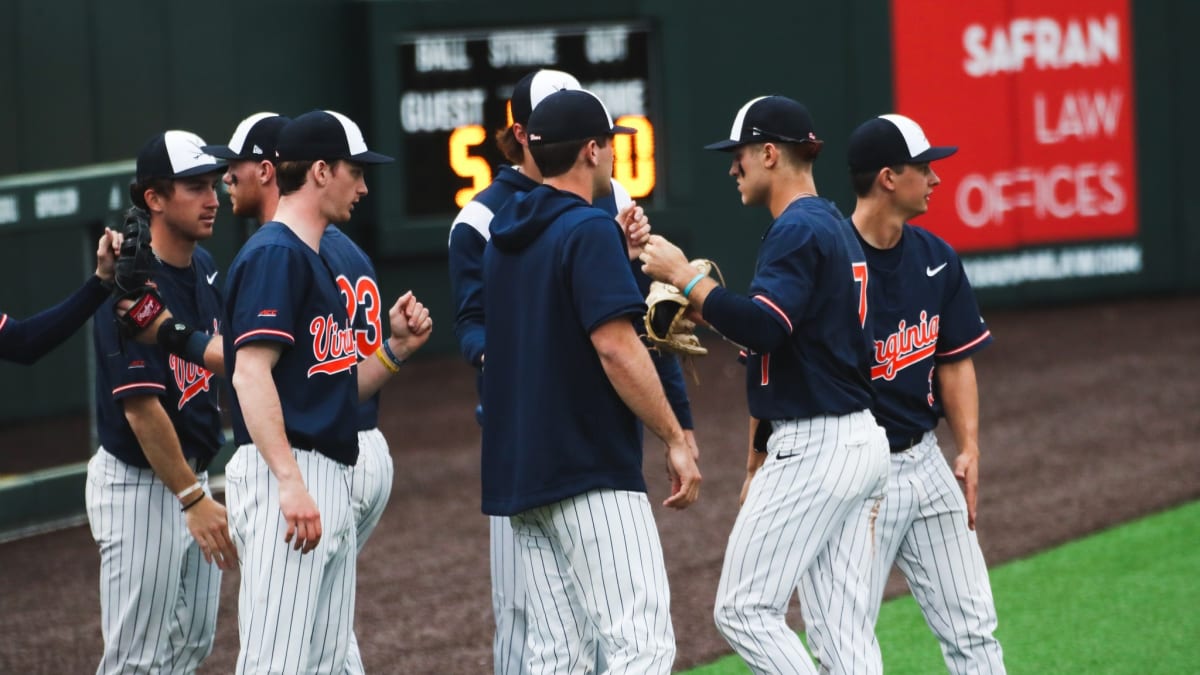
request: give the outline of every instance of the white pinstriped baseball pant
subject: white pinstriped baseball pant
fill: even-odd
[[[947,669],[952,673],[1006,673],[1001,646],[993,634],[998,622],[987,569],[975,532],[969,529],[965,498],[938,445],[936,436],[929,431],[918,445],[906,451],[892,454],[886,495],[876,521],[871,620],[877,620],[884,590],[894,561],[899,565],[928,623],[940,643]],[[825,594],[830,570],[820,566],[803,582],[801,594],[810,645],[824,663],[829,645],[836,642],[845,626],[826,613],[820,603],[804,603],[804,597]]]
[[[349,468],[317,452],[292,449],[306,487],[321,514],[322,536],[317,548],[304,555],[283,541],[287,526],[279,507],[278,482],[253,444],[240,446],[226,467],[227,499],[232,534],[240,555],[241,579],[238,616],[240,648],[236,673],[275,673],[341,674],[346,666],[355,602],[355,566],[356,534],[349,482]]]
[[[524,568],[528,600],[529,672],[535,675],[590,673],[595,666],[595,646],[588,646],[588,625],[597,633],[607,674],[669,674],[675,657],[674,634],[670,616],[670,594],[658,531],[645,493],[597,489],[510,517]]]
[[[379,428],[358,432],[359,455],[357,462],[350,470],[350,492],[356,529],[357,554],[361,554],[363,547],[382,517],[391,493],[394,473],[394,466],[386,439]],[[364,669],[355,630],[352,625],[348,647],[345,675],[363,675]]]
[[[100,447],[88,464],[85,500],[91,532],[100,549],[101,625],[105,649],[96,673],[192,673],[211,652],[217,617],[221,572],[215,565],[207,563],[190,533],[176,496],[159,480],[152,469],[130,466]],[[206,473],[201,473],[198,478],[210,498]]]
[[[860,627],[859,639],[846,658],[855,665],[851,673],[878,673],[883,669],[869,616],[870,592],[871,521],[886,484],[888,446],[885,434],[868,410],[841,416],[777,422],[767,444],[767,458],[751,482],[746,499],[730,535],[715,604],[714,617],[719,631],[755,673],[777,675],[817,673],[798,635],[785,623],[786,608],[804,573],[821,559],[829,560],[838,577],[828,597],[820,599]]]

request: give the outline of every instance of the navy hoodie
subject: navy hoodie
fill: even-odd
[[[483,428],[482,476],[484,512],[493,515],[511,515],[599,488],[645,492],[639,424],[610,383],[589,337],[604,322],[644,314],[645,305],[632,273],[619,228],[610,215],[589,205],[579,196],[544,185],[510,199],[494,217],[484,261],[487,360],[482,399],[489,418]]]

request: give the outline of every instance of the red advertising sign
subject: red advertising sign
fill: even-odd
[[[941,0],[891,0],[896,111],[918,121],[934,145],[959,145],[959,154],[935,165],[943,182],[935,192],[930,219],[936,218],[936,232],[961,251],[1001,251],[1036,245],[1130,238],[1138,232],[1129,0],[975,0],[952,3]]]

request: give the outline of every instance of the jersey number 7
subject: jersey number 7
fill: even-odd
[[[868,268],[865,262],[859,263],[852,263],[853,277],[855,281],[860,283],[858,310],[860,325],[864,327],[867,315],[867,298]]]

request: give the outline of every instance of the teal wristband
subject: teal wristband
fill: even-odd
[[[685,297],[689,296],[690,293],[698,282],[707,277],[707,274],[703,273],[699,273],[685,286],[682,292]]]
[[[390,346],[389,342],[386,338],[383,342],[383,348],[385,351],[385,353],[392,361],[397,367],[403,364],[405,361],[397,357]]]

